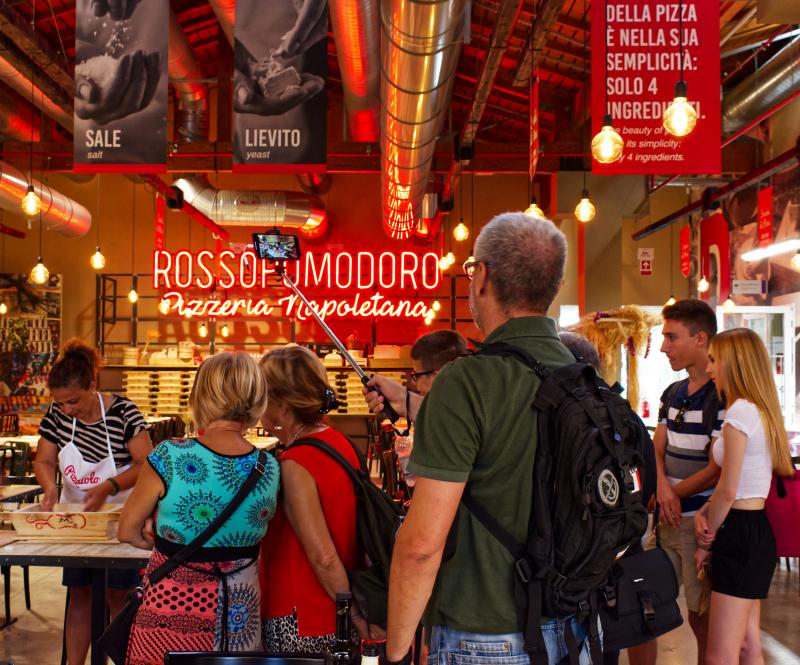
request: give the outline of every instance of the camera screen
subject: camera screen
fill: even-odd
[[[273,260],[296,260],[300,258],[300,251],[298,239],[297,235],[286,235],[274,233],[254,233],[253,238],[254,248],[257,256],[262,259]]]

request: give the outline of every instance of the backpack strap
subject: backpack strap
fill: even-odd
[[[295,441],[287,450],[291,449],[298,446],[305,446],[314,448],[323,452],[339,464],[338,465],[344,469],[354,483],[358,483],[358,473],[351,463],[340,453],[331,446],[318,438],[311,437],[307,437]],[[355,450],[359,458],[360,470],[367,471],[360,452],[352,441],[348,440]]]

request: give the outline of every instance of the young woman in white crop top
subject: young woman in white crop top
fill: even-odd
[[[774,536],[764,511],[764,506],[774,472],[786,476],[794,474],[789,448],[767,350],[758,335],[745,327],[719,333],[710,343],[708,372],[714,381],[718,392],[725,395],[728,405],[720,436],[713,449],[714,459],[721,468],[720,479],[710,501],[695,515],[695,528],[698,544],[696,559],[698,572],[709,564],[712,588],[706,665],[763,664],[759,630],[760,600],[767,597],[777,559]]]

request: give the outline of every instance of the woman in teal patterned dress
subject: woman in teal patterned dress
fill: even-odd
[[[253,359],[245,353],[221,353],[204,360],[198,372],[188,401],[201,435],[192,439],[162,441],[150,455],[122,512],[119,527],[119,539],[149,550],[153,545],[144,526],[156,510],[155,544],[145,575],[202,532],[228,504],[249,475],[259,453],[242,435],[266,411],[267,382]],[[260,543],[275,512],[279,483],[279,467],[273,457],[267,456],[266,471],[250,494],[199,552],[168,576],[146,590],[132,630],[127,659],[128,665],[161,665],[168,651],[253,651],[261,648],[259,605],[258,555]]]

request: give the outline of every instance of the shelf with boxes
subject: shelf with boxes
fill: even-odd
[[[371,415],[363,395],[363,387],[359,375],[350,367],[335,367],[326,366],[326,371],[329,383],[334,390],[341,406],[333,413],[341,415],[354,415],[367,416]],[[365,371],[379,371],[382,375],[405,385],[408,369],[404,367],[386,367],[374,368],[364,367]]]
[[[126,366],[106,369],[121,369],[121,379],[120,392],[136,404],[145,415],[157,417],[166,416],[179,416],[183,417],[188,415],[188,399],[194,379],[196,368],[140,366],[142,367]]]

